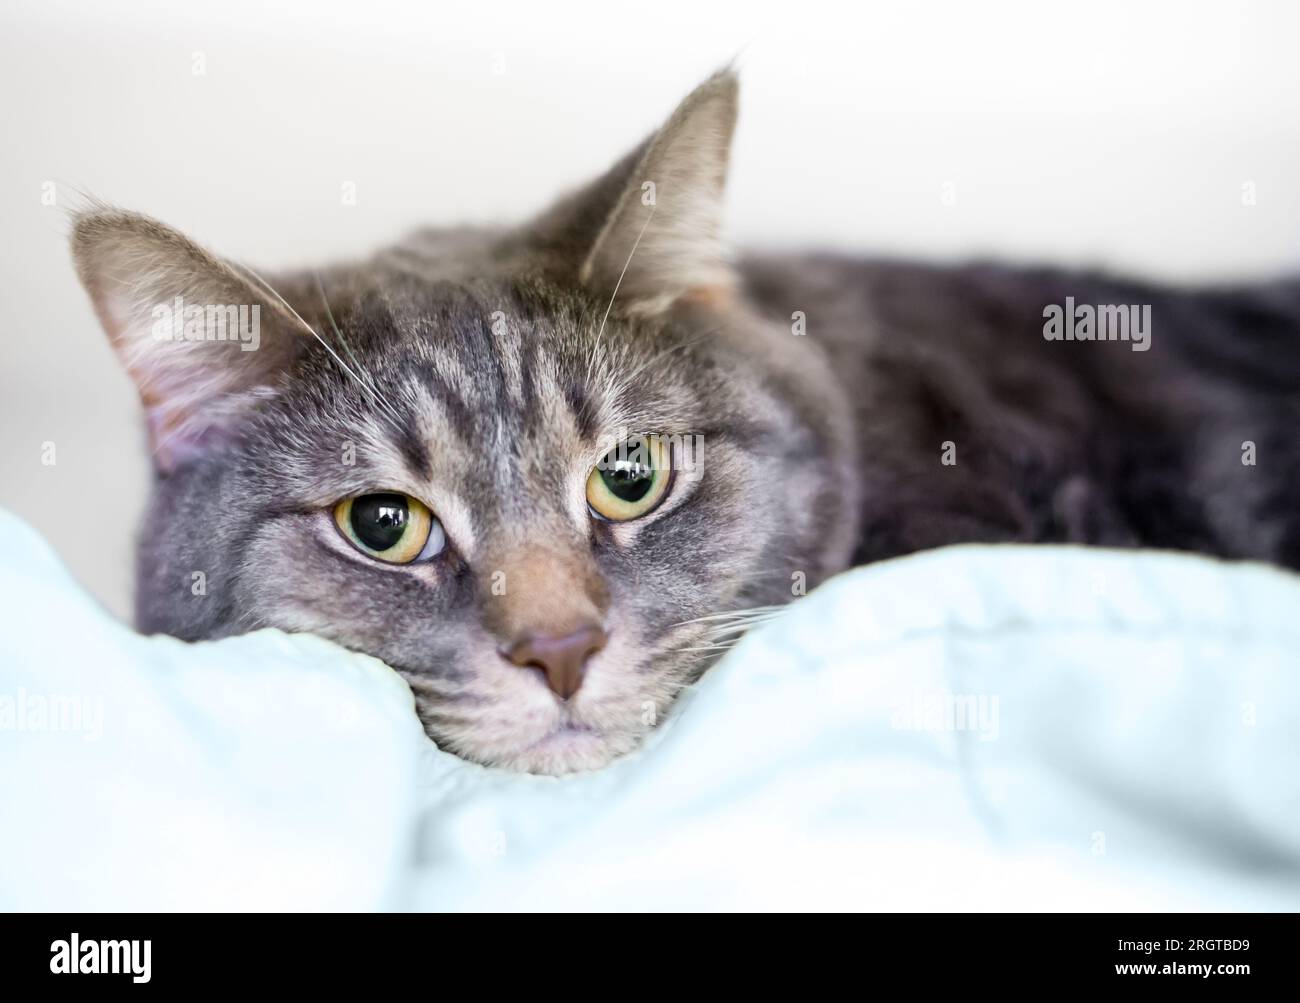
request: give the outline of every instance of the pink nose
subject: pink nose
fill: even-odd
[[[607,640],[604,630],[595,624],[582,627],[564,636],[530,635],[512,644],[503,654],[515,665],[541,669],[549,687],[563,700],[569,699],[580,687],[586,662],[590,656],[603,648]]]

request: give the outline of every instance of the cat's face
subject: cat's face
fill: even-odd
[[[240,444],[212,461],[223,488],[178,504],[157,530],[168,537],[200,535],[217,527],[241,544],[228,624],[315,632],[383,659],[408,678],[428,731],[446,748],[481,762],[547,773],[597,766],[634,746],[723,639],[710,615],[787,600],[798,572],[820,574],[820,520],[827,509],[826,456],[752,360],[726,339],[706,338],[693,326],[608,323],[598,345],[601,306],[594,300],[532,299],[489,287],[479,294],[435,288],[405,298],[367,301],[336,319],[381,405],[327,360],[312,358],[282,397],[265,406]],[[602,459],[631,437],[649,434],[673,465],[644,495],[654,507],[627,518],[591,479]],[[335,518],[338,502],[381,492],[408,496],[426,506],[436,523],[414,526],[414,539],[371,555],[352,523],[375,544],[373,517]],[[564,666],[515,664],[510,649],[530,636],[565,638],[590,626],[603,633],[603,645],[587,654],[576,690],[563,700],[546,678]]]
[[[162,474],[141,537],[140,626],[191,638],[220,636],[265,626],[317,633],[384,660],[409,680],[425,729],[444,747],[477,762],[551,774],[598,767],[630,749],[661,719],[674,698],[748,622],[725,614],[787,601],[846,561],[854,500],[842,425],[824,373],[785,329],[769,327],[736,304],[713,251],[700,245],[700,178],[721,190],[719,165],[683,165],[680,156],[700,157],[701,135],[729,138],[735,83],[719,77],[691,97],[652,145],[532,226],[503,234],[425,235],[360,267],[275,282],[291,309],[242,272],[211,258],[171,231],[129,215],[101,211],[81,218],[75,239],[82,276],[149,404]],[[228,343],[130,341],[147,307],[183,294],[199,303],[259,302],[264,318],[256,352]],[[662,194],[648,207],[623,195],[643,192],[641,178],[660,178]],[[147,264],[147,280],[115,281],[135,260]],[[689,210],[693,244],[672,225]],[[170,286],[158,258],[172,262]]]

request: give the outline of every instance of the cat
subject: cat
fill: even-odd
[[[732,255],[721,239],[721,206],[738,103],[737,77],[727,69],[704,81],[653,135],[598,178],[521,227],[424,230],[360,263],[262,278],[147,217],[94,203],[74,217],[71,241],[77,270],[100,320],[142,395],[157,475],[138,546],[138,628],[198,641],[268,627],[316,633],[387,662],[408,680],[424,728],[441,747],[480,764],[548,774],[595,769],[636,747],[674,701],[744,630],[807,589],[852,566],[959,542],[1058,542],[1181,549],[1300,567],[1300,282],[1187,292],[1095,275],[983,265],[941,267],[829,255]]]

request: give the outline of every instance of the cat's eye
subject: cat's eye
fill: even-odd
[[[334,520],[344,537],[362,552],[380,561],[396,564],[408,564],[435,557],[445,549],[446,539],[444,529],[427,507],[415,498],[394,491],[353,496],[340,502],[334,508]]]
[[[586,495],[590,510],[600,519],[613,522],[624,522],[642,517],[657,507],[665,498],[672,479],[671,450],[669,444],[657,435],[630,437],[605,454],[592,471],[586,483]]]

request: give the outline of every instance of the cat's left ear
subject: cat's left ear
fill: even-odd
[[[581,281],[612,297],[617,286],[619,308],[634,313],[658,313],[684,298],[725,299],[734,285],[734,274],[721,236],[723,195],[738,107],[738,81],[730,69],[715,74],[687,97],[645,147],[630,174],[623,174],[623,188],[580,269]]]
[[[78,272],[111,343],[136,384],[146,411],[156,463],[166,471],[239,427],[255,400],[266,394],[311,334],[302,318],[269,287],[243,268],[213,255],[172,228],[140,214],[97,206],[75,215],[70,243]]]

